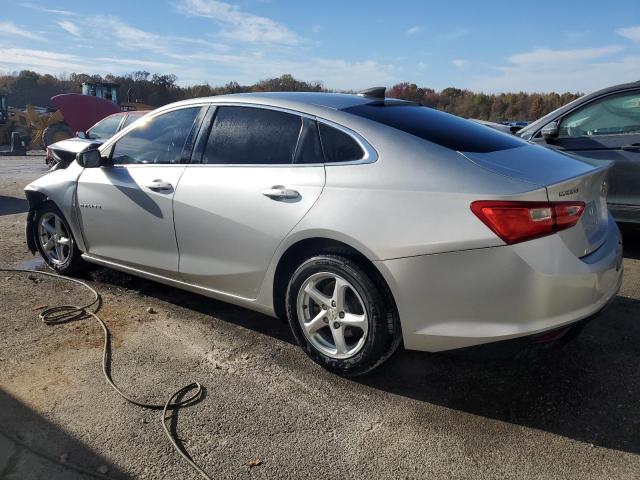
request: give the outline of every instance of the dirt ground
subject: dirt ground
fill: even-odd
[[[177,388],[196,379],[207,388],[204,400],[180,412],[171,421],[188,452],[214,478],[362,478],[440,478],[639,479],[640,471],[640,234],[625,230],[625,279],[619,297],[602,315],[588,325],[580,337],[562,349],[534,359],[517,360],[484,354],[430,354],[401,351],[374,373],[355,380],[337,377],[318,368],[296,347],[286,325],[277,320],[193,294],[106,269],[97,269],[86,277],[104,298],[100,314],[113,333],[113,377],[125,390],[142,399],[161,402]],[[111,390],[100,375],[101,335],[98,325],[87,321],[47,327],[36,318],[43,305],[83,302],[88,294],[65,283],[0,273],[0,479],[89,479],[65,466],[72,463],[112,478],[184,479],[197,478],[164,439],[158,413],[127,404]],[[21,188],[45,172],[42,155],[0,158],[0,266],[43,268],[25,248],[23,229],[26,207]],[[247,464],[257,458],[263,463],[250,469]],[[151,305],[158,313],[146,313]]]

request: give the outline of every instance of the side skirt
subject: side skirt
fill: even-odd
[[[99,258],[83,253],[82,258],[88,262],[127,273],[178,288],[239,306],[262,313],[269,316],[276,318],[273,306],[259,304],[254,300],[202,287],[175,279],[147,272],[146,271]]]

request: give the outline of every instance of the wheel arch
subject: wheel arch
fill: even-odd
[[[359,249],[342,241],[323,236],[313,236],[299,239],[287,247],[279,258],[274,272],[272,293],[273,308],[277,317],[286,318],[285,296],[289,278],[298,266],[305,260],[319,254],[333,254],[345,256],[356,262],[361,267],[371,276],[373,280],[386,290],[395,310],[397,315],[398,309],[392,291],[383,274],[376,266],[372,260]]]
[[[29,205],[29,209],[26,222],[25,223],[25,233],[28,250],[33,254],[37,253],[37,249],[34,231],[34,220],[36,211],[38,207],[49,200],[48,196],[41,192],[34,190],[25,190],[25,195]]]

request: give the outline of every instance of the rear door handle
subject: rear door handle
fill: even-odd
[[[292,189],[288,189],[281,185],[277,185],[270,188],[266,189],[261,192],[263,195],[275,200],[286,199],[294,199],[299,197],[300,193],[297,191]]]
[[[156,179],[151,182],[151,183],[146,185],[148,189],[159,191],[163,191],[172,190],[173,188],[172,184],[168,182],[166,182],[160,179]]]
[[[636,143],[627,145],[621,147],[622,150],[634,152],[640,152],[640,143]]]

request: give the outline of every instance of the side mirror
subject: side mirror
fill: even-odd
[[[91,149],[78,153],[76,157],[76,160],[79,165],[85,168],[95,168],[103,166],[107,166],[108,162],[107,158],[102,156],[99,150],[95,149]]]
[[[86,133],[83,131],[78,131],[77,130],[76,135],[77,138],[86,139],[87,137]]]
[[[559,125],[557,121],[553,121],[546,125],[545,125],[541,131],[542,137],[548,142],[552,140],[557,138],[559,134]]]

